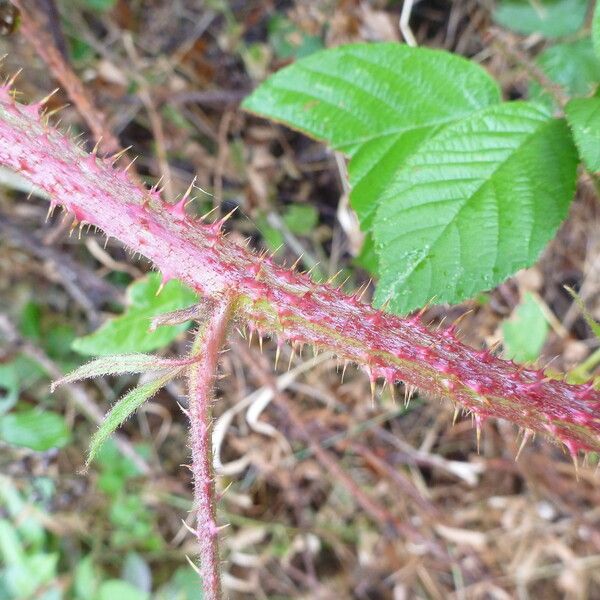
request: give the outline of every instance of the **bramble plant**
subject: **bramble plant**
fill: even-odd
[[[177,375],[187,379],[198,544],[205,598],[214,599],[221,596],[218,542],[210,437],[212,392],[220,350],[232,322],[296,347],[308,344],[333,351],[342,359],[356,363],[366,371],[372,383],[383,380],[393,389],[398,381],[449,400],[471,412],[478,428],[488,416],[511,420],[524,430],[524,440],[537,431],[563,444],[576,462],[580,451],[600,450],[600,394],[592,383],[573,385],[460,343],[453,325],[437,332],[425,326],[419,314],[404,318],[386,311],[405,314],[430,302],[458,302],[496,285],[516,271],[533,263],[565,218],[574,193],[579,154],[587,170],[599,170],[597,97],[571,98],[565,107],[566,118],[554,116],[547,102],[526,101],[502,102],[499,87],[482,67],[446,52],[389,44],[358,44],[317,52],[285,68],[264,82],[245,102],[243,108],[297,128],[327,143],[350,158],[351,201],[374,252],[367,263],[379,279],[373,308],[357,295],[347,296],[331,281],[322,284],[228,239],[222,231],[225,218],[213,222],[189,217],[185,211],[194,185],[174,204],[165,204],[158,189],[141,189],[114,160],[88,153],[50,125],[42,115],[43,103],[25,105],[15,102],[10,82],[0,88],[0,163],[16,171],[50,196],[50,212],[60,205],[80,227],[93,226],[151,260],[161,274],[167,295],[170,280],[180,280],[199,296],[163,306],[163,315],[140,305],[135,327],[152,315],[154,329],[195,321],[199,325],[190,355],[170,360],[131,352],[98,358],[54,384],[107,374],[157,372],[156,377],[131,391],[117,402],[91,442],[88,464],[108,436],[146,400]],[[77,343],[94,352],[92,336]]]

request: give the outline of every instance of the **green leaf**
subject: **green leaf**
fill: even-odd
[[[97,431],[91,439],[86,467],[92,462],[103,444],[116,429],[138,408],[147,400],[153,396],[169,381],[178,374],[182,367],[170,370],[167,374],[160,377],[135,388],[119,399],[107,415]]]
[[[99,575],[94,565],[92,555],[90,554],[78,562],[75,568],[73,582],[73,591],[77,600],[87,600],[95,597],[99,582]]]
[[[37,451],[44,451],[65,446],[71,440],[71,434],[63,417],[56,413],[30,409],[15,413],[10,413],[0,417],[0,439],[15,446],[24,447]]]
[[[566,117],[573,134],[579,153],[587,169],[592,172],[596,172],[600,171],[600,98],[595,96],[587,98],[576,98],[569,101],[565,108]]]
[[[323,48],[323,43],[320,36],[306,34],[299,29],[294,23],[284,16],[280,14],[274,14],[268,22],[268,36],[269,42],[273,48],[275,53],[278,57],[283,59],[294,58],[301,58],[309,55]]]
[[[84,379],[107,375],[113,375],[129,373],[141,373],[163,369],[172,368],[181,364],[180,360],[163,359],[154,355],[142,354],[131,354],[129,355],[117,355],[100,358],[92,361],[83,365],[68,375],[52,383],[51,390],[53,392],[57,386],[78,381]]]
[[[557,44],[545,50],[537,57],[536,62],[549,79],[563,87],[568,96],[584,96],[591,93],[600,80],[600,62],[593,49],[591,39],[587,37],[571,43]],[[541,101],[549,107],[554,107],[554,99],[536,82],[532,82],[529,87],[529,97],[533,100]]]
[[[513,316],[502,323],[502,330],[504,341],[504,354],[506,358],[521,363],[530,363],[535,361],[539,356],[547,337],[549,327],[543,311],[539,304],[531,293],[527,293],[520,304],[515,310]]]
[[[597,2],[594,11],[592,21],[592,27],[591,34],[593,46],[595,52],[598,59],[600,59],[600,3]]]
[[[500,102],[500,91],[493,79],[479,66],[460,57],[446,52],[391,43],[346,45],[316,53],[277,72],[256,89],[242,104],[244,109],[288,125],[329,144],[352,157],[349,167],[350,180],[352,187],[351,202],[359,217],[363,229],[368,229],[377,201],[406,157],[438,127],[461,118],[478,109]]]
[[[527,35],[534,33],[539,33],[547,37],[558,37],[568,35],[576,32],[583,26],[588,5],[588,0],[500,0],[493,14],[494,21],[506,28]]]
[[[498,87],[484,70],[462,58],[445,52],[390,43],[375,44],[353,44],[318,52],[277,72],[256,89],[242,104],[244,109],[284,123],[327,142],[337,149],[352,154],[359,145],[380,137],[442,123],[481,107],[499,101]]]
[[[577,157],[566,123],[549,117],[540,107],[524,102],[514,102],[490,107],[442,129],[407,159],[380,203],[374,226],[374,237],[379,258],[380,281],[376,293],[376,304],[381,305],[390,300],[390,310],[404,313],[421,306],[433,298],[438,302],[459,302],[483,290],[491,288],[519,269],[533,263],[565,217],[574,191]]]
[[[308,235],[312,233],[318,221],[318,213],[314,206],[307,204],[291,204],[286,210],[283,216],[283,220],[292,233],[299,235]]]
[[[177,280],[170,280],[161,292],[157,295],[161,280],[158,274],[154,273],[145,278],[132,284],[128,289],[128,308],[124,314],[110,320],[94,333],[77,339],[73,343],[73,349],[82,354],[102,356],[124,353],[148,352],[166,346],[188,327],[189,323],[173,326],[163,326],[152,332],[147,331],[153,316],[187,307],[197,302],[197,296],[195,292]]]

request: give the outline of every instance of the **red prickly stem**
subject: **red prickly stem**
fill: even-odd
[[[204,596],[208,600],[217,600],[221,599],[220,564],[218,544],[218,528],[215,521],[216,517],[211,432],[210,428],[214,385],[220,348],[224,340],[232,306],[229,298],[225,297],[219,300],[216,306],[209,309],[209,313],[198,334],[191,354],[199,359],[188,368],[190,435],[190,442],[192,453],[192,468],[194,480],[194,507],[197,511],[197,522],[196,533],[200,549],[200,567]]]
[[[137,187],[128,174],[99,159],[94,169],[86,153],[59,133],[47,128],[33,109],[15,108],[11,93],[0,91],[0,164],[17,171],[82,220],[100,229],[151,260],[160,271],[181,280],[204,296],[217,299],[225,293],[236,295],[236,314],[262,333],[277,334],[285,339],[333,350],[342,358],[365,366],[392,369],[394,381],[403,381],[432,395],[447,397],[471,411],[509,420],[526,429],[549,434],[573,450],[600,450],[600,393],[590,385],[578,386],[547,379],[538,371],[523,368],[467,346],[456,339],[453,326],[438,333],[424,326],[419,315],[405,319],[379,311],[331,286],[316,284],[304,275],[285,269],[224,237],[221,232],[223,220],[213,224],[181,218],[165,208],[157,193]]]

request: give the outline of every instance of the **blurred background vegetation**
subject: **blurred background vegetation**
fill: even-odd
[[[230,598],[600,598],[600,495],[593,454],[578,476],[562,450],[538,438],[514,461],[521,439],[512,425],[495,421],[485,425],[479,450],[470,418],[460,416],[453,426],[453,408],[438,400],[414,396],[411,404],[394,403],[388,390],[379,390],[372,404],[368,379],[350,367],[342,380],[336,360],[328,354],[293,356],[285,348],[276,376],[287,397],[274,396],[248,364],[254,360],[265,371],[273,367],[276,345],[266,340],[262,363],[257,340],[248,345],[234,330],[229,353],[223,355],[215,409],[220,522],[230,526],[223,533],[224,583]],[[584,95],[600,75],[589,37],[590,3],[584,0],[420,1],[351,0],[225,1],[30,0],[26,4],[40,17],[54,45],[93,98],[122,147],[134,146],[137,175],[151,185],[162,176],[167,200],[175,200],[195,175],[203,192],[189,207],[198,214],[238,210],[228,224],[230,237],[272,252],[324,279],[341,270],[347,291],[368,284],[373,263],[361,251],[362,235],[349,205],[344,160],[306,137],[239,112],[238,103],[271,72],[319,49],[353,41],[403,41],[412,35],[418,44],[447,49],[479,61],[500,81],[508,98],[533,97],[552,103],[545,82]],[[89,440],[110,403],[135,384],[136,377],[123,376],[69,385],[50,395],[49,383],[94,356],[124,352],[184,353],[189,325],[146,330],[152,315],[193,304],[194,293],[173,281],[157,297],[158,279],[144,260],[95,232],[69,235],[70,223],[58,212],[44,223],[48,202],[3,171],[0,204],[0,599],[194,599],[200,597],[196,575],[185,558],[195,556],[195,545],[182,523],[191,507],[186,420],[177,404],[186,402],[176,381],[143,407],[104,448],[87,473],[82,472]],[[507,357],[565,372],[578,381],[590,378],[600,361],[599,343],[589,324],[600,317],[600,205],[588,187],[580,189],[569,219],[537,265],[460,307],[429,307],[425,318],[435,326],[461,317],[461,338],[474,345],[500,348]],[[59,85],[24,35],[19,13],[6,2],[0,3],[0,42],[6,76],[24,67],[17,84],[24,101],[42,97]],[[76,108],[67,105],[54,118],[91,149],[91,135]],[[49,101],[51,111],[71,101],[61,90]],[[575,287],[587,309],[575,302],[564,286]]]

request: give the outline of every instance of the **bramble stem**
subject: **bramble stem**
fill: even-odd
[[[212,460],[211,421],[211,407],[220,347],[224,340],[232,306],[230,298],[223,298],[213,306],[206,319],[200,326],[193,346],[192,355],[199,359],[188,368],[190,435],[190,444],[192,452],[192,469],[194,481],[194,508],[197,512],[196,534],[200,547],[200,570],[203,582],[204,599],[209,600],[217,600],[221,598],[220,564],[216,516],[214,474]]]

